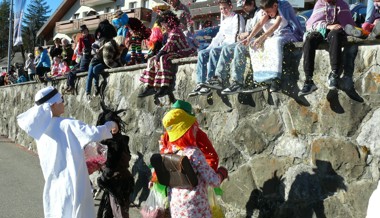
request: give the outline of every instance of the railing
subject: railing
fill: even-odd
[[[101,5],[103,4],[116,2],[116,0],[80,0],[80,5],[83,6],[92,6]]]
[[[86,25],[89,30],[95,30],[100,22],[105,19],[112,20],[113,13],[107,13],[105,14],[89,16],[84,18],[72,20],[62,21],[56,23],[56,32],[59,33],[66,34],[79,32],[79,30],[81,25]],[[128,15],[130,17],[134,17],[146,22],[151,22],[152,15],[152,11],[150,9],[142,8],[135,8],[137,9],[132,9],[125,11]]]

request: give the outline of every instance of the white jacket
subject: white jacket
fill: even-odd
[[[244,32],[245,28],[245,23],[244,18],[240,15],[233,12],[232,11],[231,16],[229,16],[224,18],[221,22],[219,31],[210,44],[207,49],[209,49],[214,48],[219,46],[232,44],[236,42],[238,34]]]

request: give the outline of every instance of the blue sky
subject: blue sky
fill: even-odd
[[[51,14],[53,14],[58,7],[63,1],[64,0],[45,0],[49,6],[51,10]],[[32,0],[27,0],[26,3],[26,5],[24,9],[27,9],[28,5]]]

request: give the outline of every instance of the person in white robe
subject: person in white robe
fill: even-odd
[[[80,121],[69,118],[60,117],[64,112],[64,103],[62,95],[53,87],[46,87],[35,94],[35,105],[31,108],[17,117],[18,124],[25,132],[36,140],[40,163],[45,181],[43,196],[43,205],[45,218],[95,218],[95,213],[94,202],[92,196],[88,171],[86,166],[83,147],[90,142],[111,138],[113,133],[118,132],[118,128],[115,122],[110,121],[100,126],[90,126]]]
[[[380,180],[377,187],[375,190],[374,190],[369,200],[367,211],[367,213],[366,218],[379,218],[380,216],[380,209],[379,205],[380,201]]]

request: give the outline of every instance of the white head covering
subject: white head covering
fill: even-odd
[[[62,102],[63,100],[62,95],[54,87],[50,86],[42,89],[36,93],[35,98],[35,105],[31,108],[25,112],[17,116],[17,121],[19,126],[29,135],[35,139],[38,140],[45,131],[49,124],[52,118],[51,105]]]

